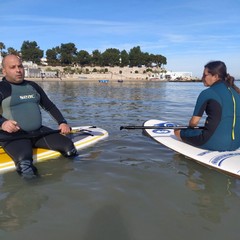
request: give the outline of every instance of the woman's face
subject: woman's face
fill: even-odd
[[[204,85],[205,86],[207,87],[212,85],[213,84],[217,81],[219,80],[219,79],[218,75],[213,75],[210,73],[209,73],[207,68],[205,68],[203,72],[202,80]]]

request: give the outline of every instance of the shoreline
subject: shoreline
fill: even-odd
[[[123,81],[165,81],[163,82],[170,81],[181,81],[183,82],[188,81],[192,82],[193,81],[199,81],[200,79],[196,77],[192,76],[184,76],[176,78],[171,78],[165,76],[164,79],[160,79],[160,74],[163,70],[158,67],[153,67],[150,69],[146,67],[121,67],[117,66],[113,67],[90,67],[92,66],[78,67],[77,66],[67,69],[61,66],[41,66],[40,70],[44,73],[44,78],[41,80],[46,81],[45,78],[55,81],[57,80],[55,78],[59,79],[63,81],[97,81],[101,80],[125,82]],[[35,77],[42,78],[35,74]],[[70,70],[74,71],[71,74]],[[25,77],[30,78],[30,75]],[[57,72],[56,76],[53,74]],[[31,76],[34,77],[34,75]]]
[[[167,77],[160,76],[162,69],[158,67],[152,67],[149,71],[149,68],[145,67],[90,67],[92,66],[84,67],[70,67],[70,69],[60,66],[25,66],[25,79],[29,80],[38,81],[75,81],[96,81],[103,80],[106,82],[111,82],[115,81],[120,82],[145,81],[174,82],[193,82],[202,81],[198,78],[193,76],[171,77],[170,75]],[[2,75],[0,72],[0,78]]]
[[[94,82],[105,83],[105,84],[113,82],[119,83],[130,82],[180,82],[184,83],[189,82],[201,82],[201,80],[170,80],[172,81],[167,80],[163,80],[157,79],[159,80],[153,79],[155,80],[147,79],[126,79],[122,80],[102,78],[96,79],[91,78],[85,79],[67,78],[43,78],[45,79],[37,78],[25,78],[25,79],[30,81],[45,82]],[[100,82],[104,80],[106,82]]]
[[[96,82],[103,83],[116,82],[120,83],[127,82],[201,82],[201,80],[196,78],[190,79],[171,80],[155,78],[149,78],[149,74],[138,74],[133,77],[134,76],[123,76],[107,74],[81,74],[77,75],[70,75],[62,77],[43,77],[45,78],[37,77],[25,77],[25,79],[30,81],[47,82]],[[2,79],[3,75],[1,73],[0,75],[0,79]]]
[[[102,74],[95,73],[91,74],[77,74],[67,75],[59,77],[43,77],[45,78],[37,77],[25,77],[26,80],[39,81],[45,82],[49,81],[70,82],[76,81],[74,82],[100,82],[104,83],[113,82],[120,82],[118,83],[125,82],[201,82],[201,79],[196,78],[188,79],[178,79],[172,80],[156,78],[152,78],[147,74],[140,74],[128,75],[110,74]]]

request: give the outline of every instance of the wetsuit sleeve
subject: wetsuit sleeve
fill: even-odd
[[[197,101],[194,109],[193,116],[197,116],[202,117],[204,112],[205,111],[207,107],[207,103],[209,99],[208,98],[208,92],[206,91],[202,91],[204,92],[201,92],[197,99]]]
[[[56,120],[59,125],[62,123],[67,123],[67,122],[60,111],[56,106],[48,97],[44,91],[39,85],[34,82],[29,82],[36,90],[40,95],[40,106],[46,111]]]
[[[4,98],[8,97],[11,93],[11,89],[9,84],[7,83],[6,82],[5,78],[3,78],[0,84],[0,105],[2,106],[2,102]],[[2,107],[0,109],[0,127],[2,126],[3,122],[5,122],[7,119],[2,116]]]
[[[0,116],[0,128],[2,126],[3,122],[4,122],[8,119],[5,119],[1,114]]]

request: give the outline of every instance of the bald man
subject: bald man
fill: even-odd
[[[30,81],[24,80],[24,68],[21,60],[18,56],[10,54],[3,58],[2,65],[2,72],[4,76],[0,84],[0,102],[2,109],[2,113],[0,116],[1,138],[10,134],[13,138],[12,140],[4,141],[0,143],[5,151],[13,160],[16,166],[17,171],[22,177],[30,178],[38,175],[38,172],[36,168],[33,164],[33,153],[32,148],[36,147],[54,150],[61,152],[64,156],[69,157],[76,156],[77,152],[73,142],[67,137],[63,135],[70,133],[70,128],[60,111],[52,101],[48,97],[42,88],[37,83]],[[41,133],[49,131],[52,129],[42,125],[41,107],[48,112],[56,121],[58,123],[61,134],[57,133],[41,136]],[[39,132],[39,137],[16,139],[14,140],[14,136],[18,136],[25,133],[34,133],[35,137]]]

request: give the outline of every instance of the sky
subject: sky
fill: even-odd
[[[151,54],[159,54],[166,57],[168,63],[164,66],[167,70],[192,72],[193,76],[201,77],[205,63],[214,60],[220,60],[226,63],[229,74],[240,80],[240,0],[140,0],[68,0],[0,0],[0,42],[4,43],[7,48],[12,47],[20,51],[23,41],[36,41],[40,49],[45,51],[59,46],[63,43],[74,43],[78,51],[85,50],[91,54],[96,49],[102,52],[109,48],[115,48],[128,51],[134,47],[140,46],[142,52],[147,52]]]

